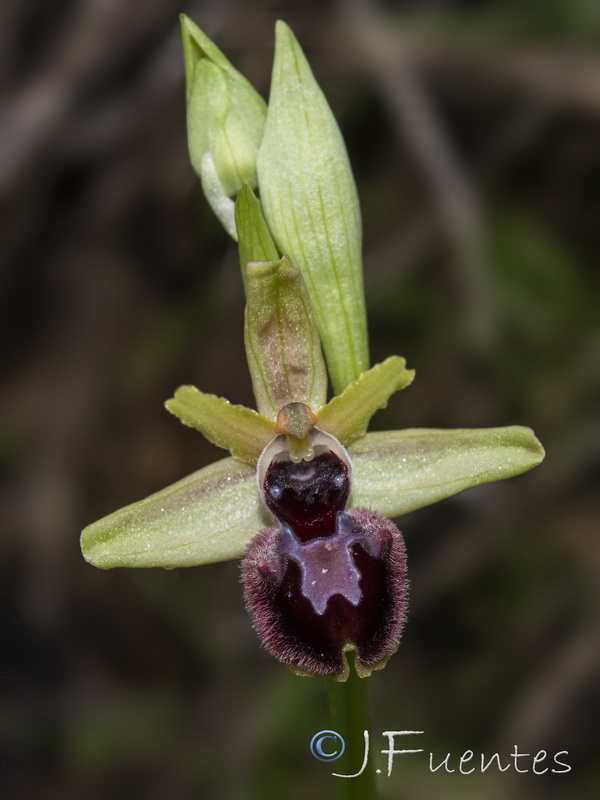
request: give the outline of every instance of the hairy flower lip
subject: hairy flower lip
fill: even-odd
[[[336,592],[326,599],[317,593],[317,611],[302,589],[302,560],[314,576],[321,567],[319,562],[311,565],[310,559],[324,547],[324,543],[296,544],[290,557],[289,537],[281,527],[268,529],[257,535],[249,545],[241,566],[246,604],[256,630],[266,649],[298,675],[321,675],[345,682],[349,672],[346,655],[349,650],[356,650],[355,666],[359,677],[366,677],[383,666],[398,647],[406,617],[408,590],[405,547],[401,534],[391,521],[368,509],[353,509],[344,513],[345,525],[350,525],[357,542],[346,556],[350,576],[359,577],[348,597]],[[346,547],[345,540],[337,540],[336,547]]]
[[[309,435],[311,442],[311,457],[300,463],[290,458],[290,437],[278,435],[265,449],[257,465],[257,480],[265,503],[278,522],[278,527],[261,532],[249,544],[243,561],[242,572],[246,603],[256,629],[265,647],[293,670],[303,674],[322,674],[344,681],[349,673],[345,652],[355,649],[357,672],[365,676],[386,660],[397,647],[405,617],[406,564],[401,535],[392,522],[368,509],[346,510],[351,486],[351,463],[346,451],[333,436],[313,427]]]

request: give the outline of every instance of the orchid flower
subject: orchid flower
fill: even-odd
[[[342,681],[348,677],[347,650],[356,650],[355,667],[361,677],[382,666],[398,646],[406,611],[407,584],[404,543],[392,519],[480,484],[517,475],[540,463],[545,453],[530,428],[517,426],[469,430],[410,429],[368,433],[371,417],[415,378],[402,357],[392,356],[369,369],[361,254],[361,222],[357,195],[344,143],[334,118],[296,39],[284,23],[277,23],[274,70],[268,106],[214,44],[186,17],[182,17],[191,159],[212,209],[238,244],[246,293],[245,346],[257,410],[236,405],[190,386],[181,386],[165,406],[170,412],[230,454],[149,497],[117,511],[84,529],[81,540],[84,557],[96,567],[188,567],[244,556],[242,572],[248,609],[264,645],[298,674],[325,674]],[[328,375],[335,395],[327,401]]]

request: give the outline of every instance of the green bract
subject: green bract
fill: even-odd
[[[335,119],[292,32],[284,23],[278,22],[276,28],[276,50],[266,123],[257,163],[260,194],[266,220],[281,252],[289,254],[301,267],[321,337],[334,392],[339,392],[369,366],[365,306],[362,280],[361,221],[357,194],[345,146]]]

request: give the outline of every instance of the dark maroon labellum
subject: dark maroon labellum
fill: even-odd
[[[287,524],[301,541],[306,541],[312,538],[333,534],[335,530],[336,515],[345,508],[348,498],[350,486],[347,467],[341,459],[331,451],[327,451],[308,461],[292,462],[288,460],[274,460],[267,471],[264,483],[264,496],[266,505],[279,521]]]
[[[344,681],[349,673],[344,651],[354,648],[356,669],[361,677],[384,665],[387,659],[397,648],[405,618],[407,587],[404,543],[396,525],[377,513],[366,509],[345,510],[350,488],[347,465],[330,450],[307,462],[293,463],[288,460],[273,460],[266,472],[264,483],[265,502],[278,519],[279,526],[262,532],[251,541],[243,561],[242,572],[247,606],[257,631],[267,649],[299,674],[327,675]]]

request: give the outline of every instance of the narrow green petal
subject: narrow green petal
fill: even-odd
[[[248,363],[258,410],[266,417],[276,419],[279,409],[293,402],[304,403],[312,409],[319,409],[326,400],[327,378],[320,342],[305,284],[298,266],[286,255],[276,262],[249,262],[244,266],[247,303],[245,317],[245,343]]]
[[[392,356],[362,374],[344,390],[342,394],[335,397],[317,413],[317,426],[336,437],[342,444],[347,445],[356,439],[365,435],[370,421],[376,411],[386,406],[391,395],[409,385],[414,377],[414,370],[407,370],[405,359],[397,356]]]
[[[257,165],[260,197],[266,221],[281,252],[289,254],[301,267],[323,344],[334,391],[337,395],[369,366],[365,307],[362,278],[361,221],[357,194],[345,146],[335,119],[302,51],[292,32],[282,21],[276,24],[276,46],[271,89],[263,138],[258,152]]]
[[[275,262],[279,260],[280,256],[266,223],[258,200],[249,186],[244,185],[238,194],[235,204],[235,225],[237,232],[240,261],[242,268],[242,274],[245,282],[245,272],[244,265],[248,262]]]
[[[349,449],[353,467],[353,486],[351,500],[352,506],[364,506],[390,517],[395,517],[435,502],[477,485],[514,476],[533,468],[544,459],[544,450],[532,431],[527,427],[513,426],[500,428],[465,430],[439,430],[417,429],[371,433],[353,443]]]
[[[254,469],[232,458],[226,458],[204,468],[139,502],[130,505],[86,527],[81,536],[82,553],[88,562],[103,569],[118,567],[187,567],[239,557],[252,537],[261,530],[272,525],[259,497]]]
[[[212,443],[229,451],[236,458],[254,466],[263,449],[274,436],[274,423],[252,410],[240,405],[232,405],[226,399],[201,392],[194,386],[182,386],[175,392],[175,396],[165,403],[165,407],[185,424],[198,430]]]

